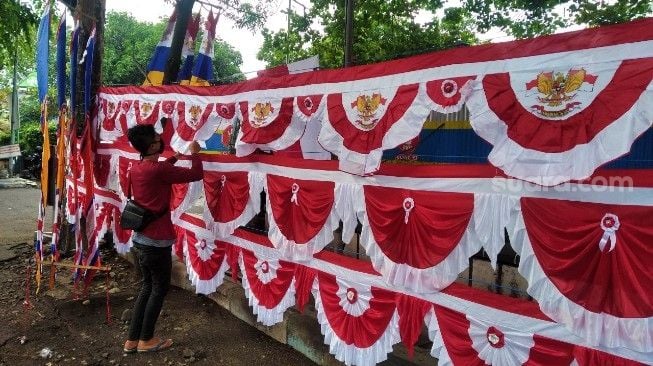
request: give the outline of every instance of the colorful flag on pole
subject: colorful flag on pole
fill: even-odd
[[[37,232],[35,240],[35,250],[36,272],[35,280],[37,288],[35,292],[39,293],[42,270],[43,248],[43,224],[45,216],[45,212],[44,208],[47,201],[47,190],[48,162],[50,153],[48,128],[47,125],[47,102],[48,80],[49,37],[50,23],[50,4],[47,2],[39,25],[37,36],[36,64],[38,91],[39,100],[41,104],[41,131],[43,135],[43,142],[41,174],[41,194],[37,219]]]
[[[94,58],[94,52],[96,37],[96,31],[95,27],[94,27],[87,41],[87,45],[80,61],[80,64],[85,64],[84,83],[84,105],[85,119],[88,121],[90,117],[91,106],[92,84],[92,78]]]
[[[194,54],[195,42],[198,31],[201,18],[198,12],[193,19],[189,22],[182,51],[182,65],[179,71],[177,81],[182,85],[188,85],[191,79],[194,59]]]
[[[214,53],[215,31],[219,15],[214,18],[212,11],[210,11],[204,27],[204,32],[201,47],[197,57],[197,59],[193,69],[190,85],[201,86],[209,86],[209,80],[213,80],[214,76],[212,60]]]
[[[46,98],[48,89],[48,70],[49,48],[50,13],[50,5],[48,1],[45,6],[38,29],[36,51],[36,67],[37,75],[38,95],[40,103],[44,102]]]
[[[143,85],[161,85],[163,82],[166,64],[169,57],[174,28],[176,23],[176,9],[169,19],[161,39],[156,48],[146,70],[147,74],[146,80],[144,81]]]
[[[58,99],[57,108],[60,109],[66,102],[66,30],[66,15],[64,11],[60,19],[57,35],[56,72],[57,70],[57,89]]]
[[[70,62],[71,66],[70,81],[70,106],[71,114],[74,120],[75,111],[76,107],[76,94],[77,72],[77,64],[78,48],[80,28],[79,23],[75,20],[75,26],[71,36],[71,43],[70,47],[71,57]]]

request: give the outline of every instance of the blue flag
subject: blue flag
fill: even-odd
[[[209,80],[213,80],[214,76],[212,60],[214,52],[215,32],[216,26],[219,16],[214,17],[212,11],[210,11],[206,22],[201,47],[196,60],[192,73],[190,85],[197,86],[209,86]]]
[[[49,47],[50,10],[50,6],[47,2],[39,26],[37,35],[36,56],[36,68],[37,74],[38,94],[39,100],[42,104],[46,98],[48,87],[48,69]]]
[[[66,14],[64,12],[61,18],[58,29],[57,36],[57,49],[56,60],[58,101],[59,110],[65,103],[66,91]]]
[[[84,111],[87,118],[90,114],[91,106],[91,92],[92,94],[91,86],[93,67],[94,57],[94,53],[96,30],[94,27],[88,39],[85,51],[80,62],[80,64],[84,63],[85,67],[84,80]]]
[[[77,59],[78,51],[79,35],[80,29],[79,24],[76,24],[71,37],[71,58],[70,62],[71,66],[70,81],[70,98],[71,102],[70,108],[72,116],[75,116],[76,95],[77,69]]]
[[[147,77],[143,84],[144,85],[161,85],[163,82],[166,64],[169,57],[173,35],[174,28],[176,23],[176,9],[169,19],[161,39],[156,48],[147,68]]]

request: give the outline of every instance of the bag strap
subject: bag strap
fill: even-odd
[[[128,187],[127,198],[130,199],[131,199],[132,195],[131,176],[131,171],[129,171],[127,175],[128,179]]]

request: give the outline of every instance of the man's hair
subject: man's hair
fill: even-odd
[[[145,156],[150,146],[155,139],[156,133],[153,125],[137,125],[128,129],[128,139],[132,146],[143,156]]]

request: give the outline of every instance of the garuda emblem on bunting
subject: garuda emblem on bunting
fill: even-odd
[[[538,103],[531,106],[532,111],[541,116],[547,118],[552,118],[563,117],[567,115],[573,110],[579,108],[583,103],[577,100],[578,92],[591,91],[597,79],[597,76],[587,73],[583,67],[579,69],[570,69],[565,75],[561,72],[540,72],[536,78],[526,83],[526,91],[537,90],[537,99]]]
[[[254,113],[252,120],[250,120],[250,124],[255,128],[262,127],[267,124],[266,122],[271,113],[274,112],[274,108],[270,102],[263,103],[259,102],[250,110]]]
[[[360,95],[351,103],[351,107],[356,110],[358,118],[354,121],[358,126],[364,130],[369,130],[374,128],[380,119],[376,117],[379,106],[385,105],[388,100],[379,93],[373,93],[371,96],[367,95]]]

